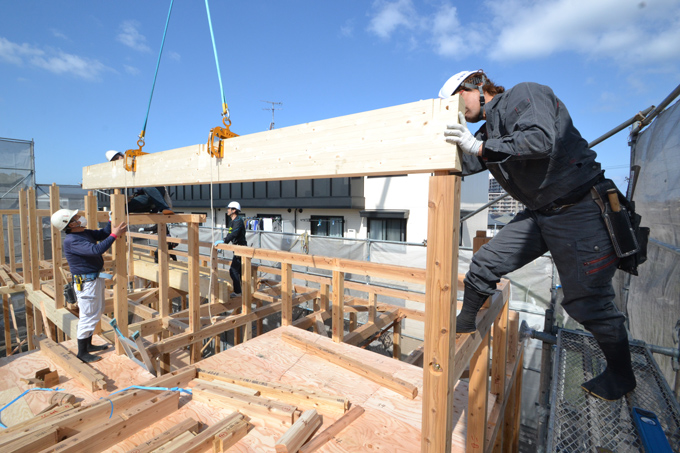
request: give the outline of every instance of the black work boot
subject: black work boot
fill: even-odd
[[[101,360],[101,357],[93,355],[88,353],[88,338],[83,339],[77,339],[78,346],[78,350],[77,357],[82,361],[86,363],[90,363],[95,362]]]
[[[95,352],[104,351],[108,349],[110,347],[106,344],[102,345],[93,345],[92,342],[93,335],[92,335],[87,338],[88,353],[89,352]]]
[[[463,304],[461,311],[456,318],[456,333],[472,333],[476,331],[476,316],[482,306],[489,296],[479,293],[473,289],[466,285],[465,286]]]
[[[600,343],[599,345],[605,356],[607,363],[605,371],[594,378],[582,384],[581,387],[587,392],[592,395],[607,401],[614,401],[619,399],[636,388],[636,381],[631,362],[631,356],[628,339],[623,340],[615,343]]]

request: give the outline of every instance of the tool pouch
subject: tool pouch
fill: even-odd
[[[67,303],[72,304],[77,304],[77,300],[75,292],[72,283],[69,282],[64,285],[64,296]]]
[[[592,192],[593,198],[600,207],[605,224],[611,238],[615,252],[620,260],[617,268],[637,276],[637,266],[646,261],[647,244],[650,228],[640,227],[641,216],[635,213],[635,205],[619,192],[612,180],[606,179],[593,187]],[[615,191],[619,206],[617,211],[613,209],[607,194],[611,189]]]

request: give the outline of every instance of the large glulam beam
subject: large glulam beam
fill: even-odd
[[[445,142],[443,134],[447,123],[457,122],[457,112],[464,107],[459,95],[445,99],[432,99],[232,138],[224,141],[225,150],[224,157],[219,159],[209,156],[206,143],[144,155],[137,158],[137,172],[129,172],[124,169],[122,160],[83,167],[83,189],[93,189],[214,183],[406,174],[460,169],[460,159],[455,147]]]

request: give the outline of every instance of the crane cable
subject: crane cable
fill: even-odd
[[[127,171],[136,172],[136,157],[147,154],[141,150],[145,144],[145,134],[147,126],[151,103],[153,96],[163,50],[174,0],[171,0],[169,8],[164,31],[161,45],[158,56],[156,68],[151,91],[144,124],[137,143],[138,149],[132,149],[126,150],[125,155],[124,166]],[[128,163],[128,159],[131,159],[131,163]]]

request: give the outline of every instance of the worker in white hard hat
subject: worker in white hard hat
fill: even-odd
[[[242,218],[239,216],[241,209],[240,203],[236,201],[231,201],[227,207],[227,214],[231,220],[227,232],[227,236],[222,240],[215,241],[215,245],[232,243],[236,245],[247,246],[245,225]],[[241,264],[241,257],[234,253],[230,268],[230,274],[233,284],[233,291],[230,295],[231,298],[237,297],[241,295],[241,277],[242,273]]]
[[[165,215],[170,215],[174,214],[168,192],[166,187],[146,187],[134,190],[134,195],[128,200],[127,209],[129,213],[160,212]],[[124,159],[125,155],[115,150],[108,150],[105,154],[108,161],[113,162],[119,160]]]
[[[92,339],[95,328],[101,318],[105,303],[105,279],[100,274],[104,266],[103,254],[108,250],[116,239],[126,233],[127,227],[124,222],[114,228],[108,223],[105,228],[97,230],[86,229],[87,223],[85,218],[79,215],[77,210],[60,209],[51,216],[51,223],[57,230],[66,232],[66,237],[63,244],[63,250],[72,275],[79,311],[79,318],[77,328],[78,359],[86,363],[97,361],[102,358],[89,353],[106,350],[108,345],[92,345]]]
[[[581,385],[589,394],[607,400],[618,400],[636,387],[624,316],[614,305],[615,294],[611,279],[622,263],[612,242],[617,238],[608,231],[602,216],[607,203],[599,194],[616,186],[605,177],[595,154],[574,126],[567,109],[549,87],[533,83],[521,83],[508,90],[495,84],[481,71],[465,71],[452,76],[439,91],[442,99],[458,93],[465,103],[464,113],[459,112],[459,123],[447,126],[444,139],[462,150],[462,176],[488,170],[508,193],[527,207],[475,254],[465,278],[463,307],[456,320],[456,332],[462,334],[476,331],[476,315],[487,298],[494,293],[499,279],[550,251],[558,271],[564,295],[562,306],[568,314],[593,334],[607,361],[605,372]],[[467,124],[486,121],[474,135],[468,130]],[[628,202],[616,191],[623,204]]]

